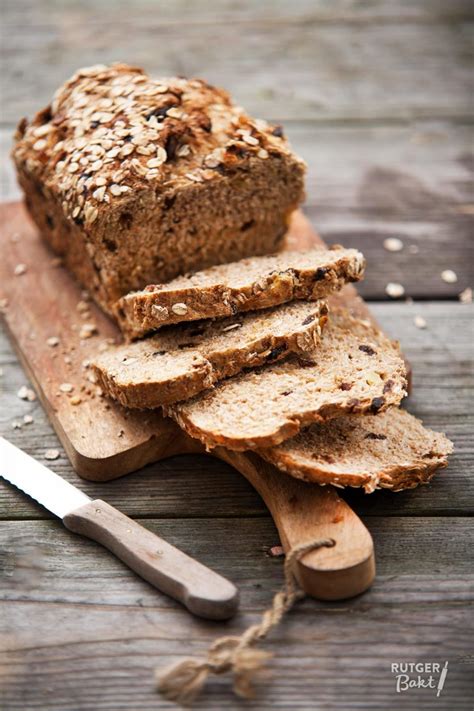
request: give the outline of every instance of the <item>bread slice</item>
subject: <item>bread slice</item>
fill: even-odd
[[[413,488],[420,484],[428,483],[437,469],[447,467],[447,456],[453,451],[453,445],[445,435],[423,427],[422,422],[404,410],[397,408],[391,408],[385,412],[361,417],[347,415],[325,424],[314,424],[294,437],[272,448],[259,450],[259,454],[265,459],[292,476],[323,485],[363,487],[368,494],[378,488],[386,488],[396,491]]]
[[[126,295],[118,302],[117,315],[122,332],[130,338],[137,338],[166,325],[207,318],[231,316],[237,313],[261,309],[298,299],[315,300],[341,288],[344,282],[361,280],[366,262],[358,250],[337,247],[330,250],[316,249],[304,252],[285,252],[274,255],[246,259],[176,278],[167,284],[151,285],[144,290]]]
[[[209,447],[223,445],[230,449],[241,450],[273,446],[297,434],[301,428],[313,422],[324,421],[349,413],[376,413],[392,405],[398,405],[406,393],[406,371],[398,347],[367,321],[352,318],[346,309],[332,312],[318,348],[306,357],[292,356],[284,362],[243,374],[217,384],[214,389],[185,402],[169,406],[166,410],[190,435],[201,440]]]
[[[105,393],[128,408],[153,408],[188,398],[211,386],[218,380],[234,375],[247,368],[278,361],[292,351],[303,353],[314,348],[319,341],[322,328],[327,319],[327,306],[323,301],[313,302],[296,302],[271,309],[214,321],[204,321],[166,328],[156,336],[130,344],[113,348],[100,355],[92,365],[100,385]]]

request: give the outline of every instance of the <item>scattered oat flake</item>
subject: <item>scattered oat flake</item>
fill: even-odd
[[[36,400],[36,396],[33,390],[27,387],[27,386],[23,386],[18,390],[17,395],[20,399],[25,400],[32,402]]]
[[[180,302],[175,304],[171,307],[172,312],[177,315],[184,315],[188,312],[188,308],[186,304]]]
[[[473,297],[473,293],[472,288],[468,287],[462,291],[459,295],[459,299],[462,304],[468,304],[472,303]]]
[[[44,458],[47,460],[55,460],[59,458],[60,454],[58,450],[54,449],[49,449],[45,451]]]
[[[20,263],[15,266],[14,271],[14,275],[17,276],[23,275],[27,271],[27,267],[24,263]]]
[[[392,252],[397,252],[402,250],[404,246],[403,242],[399,238],[393,237],[389,237],[384,240],[383,245],[386,250]]]
[[[33,417],[30,415],[25,415],[23,418],[23,420],[24,424],[29,425],[27,424],[32,424],[34,421]]]
[[[51,336],[53,337],[49,337],[46,341],[47,345],[51,347],[55,347],[59,345],[60,341],[59,337],[55,336]]]
[[[417,328],[422,329],[426,329],[427,325],[427,323],[425,319],[421,316],[417,314],[414,318],[414,323]]]
[[[74,387],[72,384],[68,383],[61,383],[59,386],[59,390],[64,393],[69,393],[73,391]]]
[[[398,298],[402,297],[405,293],[405,289],[402,285],[398,283],[393,283],[391,282],[386,285],[385,290],[386,294],[392,298]]]
[[[442,280],[446,283],[452,284],[457,282],[458,278],[456,273],[452,270],[448,269],[442,272],[441,275]]]

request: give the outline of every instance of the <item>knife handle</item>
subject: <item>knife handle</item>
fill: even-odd
[[[238,590],[231,582],[198,562],[105,502],[97,499],[67,514],[63,519],[64,525],[70,530],[96,541],[111,551],[130,568],[161,591],[181,602],[192,613],[201,617],[218,620],[226,619],[234,615],[238,607]]]

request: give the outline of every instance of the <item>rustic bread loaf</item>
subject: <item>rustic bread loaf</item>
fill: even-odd
[[[37,114],[30,124],[23,118],[17,129],[13,154],[28,208],[44,237],[93,296],[109,313],[119,296],[157,281],[165,281],[192,270],[276,250],[282,242],[290,214],[303,200],[305,164],[290,151],[280,128],[249,117],[241,108],[234,105],[227,93],[200,80],[180,78],[152,79],[139,68],[116,64],[109,66],[99,65],[80,70],[57,91],[51,104]]]
[[[420,484],[428,483],[437,469],[447,467],[447,456],[453,451],[453,445],[444,435],[425,428],[421,421],[400,408],[391,408],[383,413],[361,417],[348,415],[323,424],[314,424],[294,437],[274,447],[258,450],[261,456],[287,473],[306,481],[337,486],[363,487],[368,494],[377,488],[386,488],[396,491],[413,488]]]
[[[366,262],[358,250],[335,247],[329,250],[315,249],[304,252],[288,252],[267,256],[245,259],[177,278],[166,284],[148,286],[145,290],[127,295],[120,300],[118,306],[118,319],[122,330],[129,338],[135,338],[169,324],[206,318],[227,316],[241,312],[265,308],[297,299],[315,300],[339,289],[345,282],[361,280]]]
[[[105,393],[125,406],[133,408],[153,408],[188,398],[213,385],[216,381],[236,374],[244,369],[280,360],[291,352],[305,352],[314,348],[319,341],[321,330],[327,319],[327,308],[323,301],[313,303],[297,302],[271,309],[215,321],[206,321],[167,328],[154,337],[126,345],[112,348],[100,355],[92,365],[99,384]]]
[[[392,405],[398,405],[406,392],[405,368],[398,347],[367,321],[352,318],[346,310],[333,311],[323,333],[319,347],[306,357],[292,356],[284,362],[239,375],[216,384],[214,389],[182,403],[168,406],[165,410],[192,436],[201,440],[209,447],[222,445],[235,450],[242,450],[273,446],[297,434],[301,428],[313,422],[324,421],[349,413],[376,413]]]

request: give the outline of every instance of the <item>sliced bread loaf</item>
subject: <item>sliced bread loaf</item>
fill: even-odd
[[[315,300],[341,288],[347,281],[357,281],[362,278],[365,265],[364,256],[356,250],[337,247],[329,250],[315,249],[304,252],[285,252],[274,255],[245,259],[177,278],[166,284],[150,285],[145,290],[129,294],[118,301],[117,316],[122,332],[130,338],[138,338],[163,326],[180,322],[209,318],[230,316],[240,312],[257,310],[299,299]]]
[[[153,408],[188,398],[213,385],[216,381],[236,374],[244,369],[280,360],[291,352],[305,352],[314,348],[318,343],[322,328],[327,319],[327,306],[323,301],[312,302],[296,302],[271,309],[213,321],[209,320],[169,327],[153,337],[127,345],[112,348],[99,356],[93,365],[98,382],[106,394],[130,408]]]
[[[398,491],[415,487],[420,484],[429,482],[436,470],[447,466],[447,458],[454,448],[445,435],[425,428],[420,420],[400,408],[391,408],[385,412],[364,417],[344,416],[325,424],[314,424],[294,437],[272,448],[258,450],[261,456],[287,473],[306,481],[337,486],[363,487],[368,494],[377,488],[386,488]]]
[[[324,421],[349,413],[375,413],[393,405],[398,405],[406,393],[406,372],[398,347],[371,324],[363,320],[352,318],[346,310],[335,310],[324,330],[320,345],[308,357],[292,356],[284,362],[239,375],[217,384],[214,389],[185,402],[169,406],[166,410],[190,435],[201,440],[209,447],[222,445],[235,450],[242,450],[273,446],[297,434],[302,427],[316,421]]]

